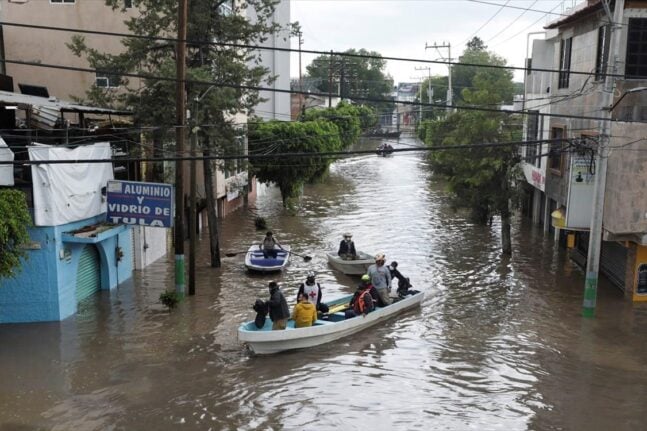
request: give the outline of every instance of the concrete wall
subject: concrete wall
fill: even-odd
[[[135,269],[139,270],[144,268],[162,257],[166,255],[169,245],[168,239],[169,233],[169,229],[138,226],[133,227],[133,237],[134,248],[133,252],[135,265]]]
[[[132,9],[125,13],[114,11],[101,0],[78,0],[73,4],[53,4],[46,0],[22,0],[18,2],[10,0],[1,0],[1,13],[3,21],[70,28],[128,33],[123,21],[136,12]],[[85,68],[90,67],[83,58],[76,57],[64,44],[70,42],[73,33],[6,26],[3,26],[4,46],[6,59]],[[68,99],[72,96],[83,97],[86,91],[96,81],[93,73],[57,70],[39,67],[6,63],[6,73],[14,77],[15,92],[18,88],[18,82],[44,86],[48,88],[50,95],[63,99]],[[105,52],[117,53],[123,49],[119,37],[84,35],[89,46]]]
[[[603,225],[605,230],[615,234],[647,232],[647,143],[644,139],[634,142],[638,138],[647,136],[647,124],[635,123],[613,123],[611,130],[612,141],[611,145],[612,149],[609,156],[608,163]]]
[[[94,239],[88,238],[86,243],[69,241],[64,234],[79,228],[101,222],[105,216],[99,216],[86,220],[54,227],[35,227],[30,229],[31,244],[28,253],[28,258],[23,264],[22,270],[13,279],[0,279],[0,323],[47,321],[62,320],[76,313],[77,309],[76,294],[76,281],[79,259],[84,248],[92,242],[99,252],[101,271],[101,289],[109,290],[132,277],[133,265],[131,227],[121,226],[100,234]],[[118,261],[116,251],[118,246],[124,255]]]
[[[286,90],[290,90],[290,53],[288,52],[265,50],[260,50],[262,62],[262,65],[270,69],[269,76],[277,76],[276,80],[270,85],[264,83],[260,86]],[[255,113],[262,118],[267,120],[272,119],[286,121],[290,121],[290,94],[267,91],[261,91],[260,96],[267,100],[258,104],[255,108]],[[290,37],[289,30],[287,28],[268,38],[261,46],[284,48],[290,48]],[[274,22],[286,27],[290,22],[290,0],[281,0],[277,6],[274,15]],[[254,10],[248,9],[248,18],[254,22],[255,17]]]

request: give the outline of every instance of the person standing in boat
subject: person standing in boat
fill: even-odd
[[[326,313],[329,311],[329,307],[324,303],[322,303],[322,292],[320,284],[316,280],[316,276],[314,272],[310,271],[307,275],[306,281],[300,284],[297,295],[297,301],[299,296],[303,295],[307,301],[315,305],[317,311],[322,313]]]
[[[305,295],[299,294],[298,299],[293,311],[292,318],[295,322],[295,328],[307,327],[312,326],[317,319],[317,312],[316,308],[314,304],[310,303]]]
[[[290,315],[289,309],[285,298],[279,287],[277,282],[273,281],[269,283],[269,288],[270,298],[267,302],[267,307],[269,311],[269,316],[273,323],[272,326],[272,330],[281,330],[286,329],[288,319]]]
[[[259,247],[263,252],[265,258],[277,258],[277,252],[276,247],[282,249],[280,243],[273,237],[273,233],[269,230]]]
[[[392,279],[397,278],[398,280],[398,287],[397,292],[399,297],[403,297],[408,294],[408,290],[411,286],[409,278],[402,275],[398,269],[398,262],[392,261],[388,268],[390,272]]]
[[[352,240],[352,235],[349,231],[343,234],[343,239],[340,243],[338,253],[339,256],[346,260],[353,260],[357,258],[357,255],[354,243]]]
[[[367,274],[369,275],[371,283],[377,291],[379,298],[379,306],[385,306],[391,304],[392,302],[389,294],[391,289],[391,274],[388,268],[385,264],[385,256],[382,252],[375,256],[375,264],[368,267]]]

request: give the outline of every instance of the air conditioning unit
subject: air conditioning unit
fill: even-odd
[[[106,77],[96,77],[95,84],[98,87],[104,88],[108,88],[109,86],[109,79]]]

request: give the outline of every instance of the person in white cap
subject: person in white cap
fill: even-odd
[[[384,253],[378,253],[375,257],[375,264],[368,267],[367,274],[369,275],[371,283],[376,289],[379,297],[379,306],[385,306],[392,303],[389,293],[391,289],[391,275],[389,270],[385,263],[386,259]]]
[[[356,259],[357,255],[355,248],[354,242],[352,240],[352,235],[350,232],[346,232],[343,236],[344,237],[339,246],[338,255],[344,259],[349,260]]]
[[[329,307],[324,303],[322,301],[322,292],[320,284],[316,280],[316,276],[314,272],[310,271],[307,275],[305,283],[301,283],[298,290],[297,297],[303,295],[307,301],[314,304],[318,312],[326,313],[329,311]]]

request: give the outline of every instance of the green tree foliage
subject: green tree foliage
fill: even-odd
[[[373,129],[377,125],[378,121],[378,117],[374,108],[366,105],[354,105],[357,111],[359,116],[360,126],[361,131],[365,131]]]
[[[438,100],[440,104],[446,104],[446,96],[448,88],[448,77],[436,75],[425,79],[421,84],[418,99],[421,103],[433,103]],[[444,114],[445,110],[444,108],[435,109],[431,107],[423,107],[423,119],[431,119],[435,118],[439,115]],[[431,88],[431,93],[432,97],[430,102],[429,92],[429,88]]]
[[[266,183],[274,183],[280,188],[284,207],[292,207],[293,200],[297,198],[304,183],[311,181],[323,173],[334,159],[329,157],[315,157],[317,153],[340,151],[344,146],[340,137],[340,132],[337,126],[332,122],[319,119],[314,121],[298,122],[287,122],[275,121],[250,123],[248,138],[250,154],[313,153],[311,157],[302,157],[280,156],[270,158],[254,159],[250,162],[252,171],[259,181]]]
[[[465,92],[477,87],[482,88],[475,80],[479,76],[484,80],[484,74],[493,76],[493,79],[498,81],[503,87],[496,89],[498,99],[495,103],[511,103],[513,99],[514,87],[511,81],[511,71],[504,69],[484,68],[477,65],[484,65],[505,66],[506,62],[503,58],[486,50],[487,48],[479,38],[475,37],[467,44],[467,48],[459,58],[459,63],[466,63],[452,66],[452,86],[456,95],[455,104],[459,104],[467,102],[464,96]],[[500,77],[510,77],[510,82],[500,79]]]
[[[187,79],[220,83],[224,86],[187,85],[189,108],[194,108],[193,100],[207,94],[200,102],[198,122],[213,126],[202,131],[210,138],[201,140],[203,144],[223,148],[233,141],[236,125],[231,114],[246,111],[257,105],[260,99],[257,91],[248,88],[273,81],[274,77],[268,75],[268,69],[260,64],[260,51],[207,43],[212,42],[255,45],[281,29],[271,20],[278,0],[247,0],[243,3],[237,2],[232,10],[230,0],[190,0],[189,5],[187,34]],[[86,96],[99,105],[131,108],[139,124],[153,126],[152,139],[160,156],[164,150],[163,143],[166,139],[174,140],[175,106],[175,82],[144,78],[138,83],[121,77],[122,88],[93,88]],[[103,52],[101,46],[89,46],[83,36],[74,36],[68,46],[78,56],[87,58],[92,67],[118,74],[123,72],[152,75],[175,79],[175,43],[171,41],[123,38],[124,51],[117,54]],[[128,30],[135,35],[159,37],[176,37],[178,0],[133,0],[133,6],[139,10],[139,14],[125,20]],[[123,0],[104,0],[115,10],[123,10]],[[254,9],[256,17],[254,21],[247,19],[243,7]]]
[[[503,251],[507,254],[511,253],[510,238],[510,210],[509,203],[516,198],[515,182],[517,175],[518,152],[516,146],[501,146],[438,151],[430,153],[433,170],[447,178],[449,187],[454,197],[454,202],[457,207],[469,208],[477,221],[485,222],[495,215],[501,215],[502,226]],[[504,113],[466,110],[459,110],[443,119],[427,122],[424,137],[427,144],[433,146],[472,146],[480,144],[492,144],[515,141],[521,138],[520,129],[509,114]],[[474,74],[471,78],[472,85],[462,91],[463,104],[493,107],[501,105],[512,92],[512,73],[504,69],[474,68]],[[479,55],[485,64],[500,64],[501,60],[495,54],[479,51]]]
[[[374,99],[384,99],[393,89],[393,79],[385,73],[386,61],[381,58],[369,58],[322,55],[315,58],[306,69],[308,77],[317,81],[317,88],[323,92],[336,94],[341,93],[342,98],[360,97]],[[350,49],[343,52],[347,54],[365,56],[382,57],[379,53],[362,49]],[[367,102],[380,112],[391,103]],[[330,87],[330,77],[332,71],[332,85]]]
[[[32,224],[31,217],[27,205],[24,193],[20,191],[12,189],[4,189],[0,191],[0,222],[0,278],[12,277],[17,269],[21,268],[21,260],[27,256],[24,250],[21,246],[29,241],[28,227]]]
[[[338,127],[340,138],[344,148],[346,148],[356,142],[362,130],[360,116],[360,110],[352,105],[342,102],[336,108],[316,109],[307,110],[305,116],[305,121],[313,121],[323,119],[332,122]]]

